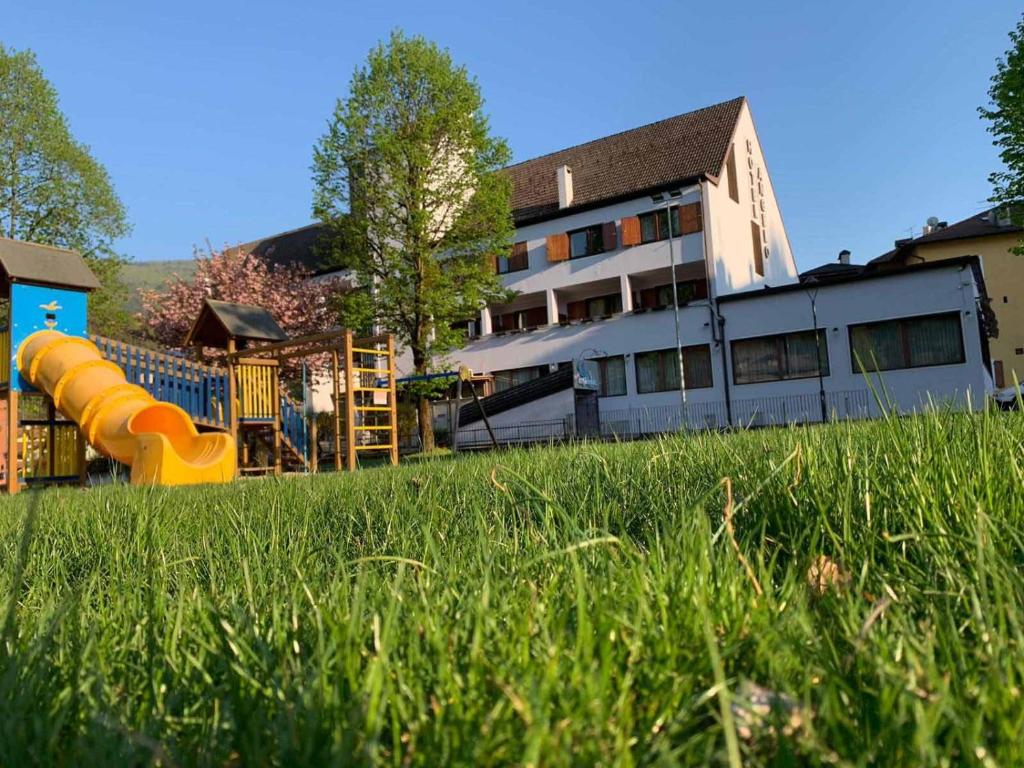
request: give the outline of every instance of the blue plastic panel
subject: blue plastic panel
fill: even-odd
[[[22,342],[33,333],[41,330],[52,329],[71,335],[87,338],[87,292],[35,285],[15,283],[10,286],[11,320],[11,388],[17,391],[34,391],[30,384],[21,376],[16,364],[17,352]]]

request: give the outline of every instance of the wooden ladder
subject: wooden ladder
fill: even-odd
[[[388,334],[355,339],[350,331],[344,337],[345,405],[346,420],[345,451],[346,466],[351,471],[355,469],[361,454],[386,454],[392,465],[398,464],[397,404],[394,337]]]

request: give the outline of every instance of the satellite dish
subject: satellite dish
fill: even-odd
[[[927,225],[930,227],[936,227],[939,223],[939,218],[932,216],[927,219]]]

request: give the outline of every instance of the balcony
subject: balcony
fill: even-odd
[[[489,308],[492,333],[498,334],[531,330],[548,324],[548,313],[546,293],[542,292],[518,295],[510,303],[494,305]]]
[[[611,278],[566,287],[552,292],[557,310],[558,321],[562,324],[602,320],[623,312],[622,281],[618,278]]]
[[[632,300],[631,304],[633,313],[671,308],[673,294],[672,269],[667,267],[629,275],[629,283]],[[683,307],[692,302],[708,298],[708,285],[703,262],[682,264],[675,266],[676,289],[679,307]]]

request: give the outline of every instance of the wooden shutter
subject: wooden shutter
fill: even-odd
[[[697,202],[679,207],[679,214],[680,234],[685,235],[702,231],[702,211],[700,202]]]
[[[510,271],[528,269],[528,250],[526,241],[521,241],[514,244],[512,250],[510,261]]]
[[[604,251],[611,251],[617,249],[617,231],[615,221],[605,222],[602,226],[602,243]]]
[[[739,202],[738,182],[735,151],[735,144],[731,144],[727,162],[728,188],[730,198],[735,202]]]
[[[1000,359],[993,362],[995,385],[997,387],[1002,389],[1005,385],[1005,379],[1003,363]]]
[[[569,259],[569,242],[567,233],[559,233],[551,235],[546,238],[547,258],[549,262],[557,262],[564,261]]]
[[[567,305],[568,318],[570,321],[583,319],[587,317],[587,304],[586,300],[568,302]]]
[[[641,231],[639,217],[625,217],[621,219],[622,241],[622,247],[628,247],[638,245],[641,241]]]
[[[763,255],[761,233],[761,229],[756,221],[752,221],[751,224],[753,247],[753,255],[754,269],[757,274],[764,277]]]
[[[649,309],[658,306],[658,287],[643,289],[640,293],[640,302],[641,308]]]
[[[496,254],[492,254],[488,257],[490,258],[491,268],[494,273],[499,274],[499,266],[498,257]]]

